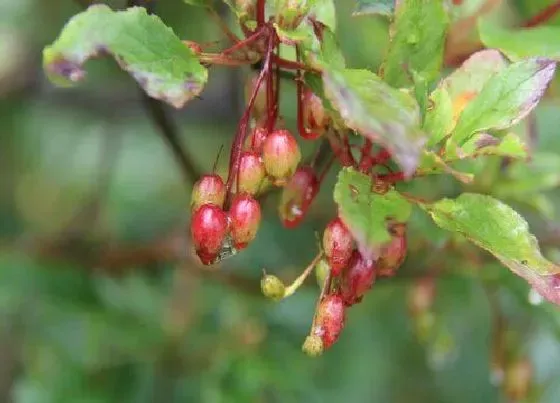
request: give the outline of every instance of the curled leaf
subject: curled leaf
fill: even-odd
[[[83,12],[72,17],[54,43],[43,50],[43,66],[49,78],[54,82],[61,85],[70,85],[86,76],[82,66],[88,59],[106,54],[112,55],[122,68],[131,74],[149,96],[162,100],[179,109],[188,101],[200,94],[207,80],[207,70],[199,62],[192,50],[183,44],[179,38],[156,16],[147,14],[144,8],[134,7],[124,11],[113,11],[105,5],[93,5]]]

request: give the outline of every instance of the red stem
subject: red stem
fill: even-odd
[[[377,178],[382,181],[386,183],[394,183],[406,180],[403,172],[393,172],[395,173],[391,173],[380,175]]]
[[[257,0],[257,25],[260,27],[264,25],[265,23],[265,8],[266,0]]]
[[[280,77],[280,68],[277,64],[276,66],[275,73],[275,106],[273,118],[274,122],[276,122],[279,113],[280,83],[281,82]],[[277,54],[280,54],[280,41],[278,41],[276,51]]]
[[[277,106],[275,100],[274,85],[273,66],[270,62],[266,67],[267,70],[266,75],[266,92],[267,114],[267,118],[266,127],[269,134],[274,128],[275,118],[274,120],[275,110]],[[276,34],[272,28],[270,31],[268,44],[267,49],[267,55],[274,56],[274,49],[278,41],[276,39]]]
[[[243,147],[247,134],[247,126],[250,118],[250,114],[254,105],[259,89],[266,78],[266,74],[270,71],[271,59],[272,52],[270,50],[274,48],[269,45],[264,64],[262,69],[257,79],[246,108],[241,118],[231,150],[230,157],[230,161],[228,177],[226,184],[227,196],[226,205],[228,204],[232,193],[232,186],[237,174],[239,168],[240,158]]]
[[[361,148],[361,154],[360,161],[358,166],[358,170],[362,172],[367,172],[371,168],[373,164],[373,160],[370,154],[372,149],[373,145],[372,141],[368,139],[365,139],[362,147]]]
[[[556,1],[556,2],[552,4],[531,18],[522,25],[522,27],[529,28],[537,26],[542,24],[548,21],[556,15],[560,10],[560,1]]]
[[[350,148],[345,145],[347,144],[340,144],[340,140],[336,134],[331,133],[327,132],[327,138],[335,156],[336,156],[342,166],[355,166],[355,161],[350,151]]]
[[[391,154],[385,149],[381,149],[372,159],[372,164],[374,165],[378,165],[386,163],[391,157]]]
[[[258,29],[248,37],[245,39],[238,42],[234,45],[229,48],[228,48],[221,52],[222,57],[223,56],[227,55],[247,46],[248,45],[256,41],[261,36],[265,33],[265,31],[262,27]]]
[[[305,64],[300,62],[283,59],[276,55],[274,55],[273,58],[274,63],[275,63],[280,67],[288,69],[293,69],[297,70],[299,69],[307,71],[315,72],[316,73],[320,73],[319,71],[310,67]]]
[[[297,126],[299,133],[301,137],[306,139],[311,137],[312,133],[305,127],[303,114],[304,110],[304,102],[303,98],[304,94],[303,87],[303,79],[301,70],[298,70],[296,74],[297,104]],[[296,56],[298,63],[300,60],[300,50],[296,45]]]

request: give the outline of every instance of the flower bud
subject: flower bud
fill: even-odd
[[[337,217],[329,223],[325,229],[323,236],[323,248],[332,272],[332,276],[338,276],[348,264],[352,255],[353,249],[353,238],[350,232],[341,220]]]
[[[301,22],[307,15],[311,8],[313,1],[311,0],[275,0],[275,21],[282,30],[293,30],[298,27]]]
[[[191,222],[191,230],[192,240],[198,255],[204,264],[209,264],[220,250],[228,231],[228,221],[226,213],[218,206],[211,204],[204,204],[197,209],[193,214]]]
[[[294,228],[302,221],[309,207],[319,190],[319,181],[311,167],[299,167],[283,189],[281,200],[279,206],[279,214],[284,226],[288,228]]]
[[[345,318],[345,308],[343,300],[341,296],[336,294],[332,294],[324,297],[317,309],[314,325],[310,334],[320,337],[324,348],[328,348],[337,341],[344,326]]]
[[[392,238],[386,246],[382,247],[378,261],[378,274],[382,276],[393,276],[404,261],[406,257],[407,246],[406,235],[406,224],[398,223],[391,226],[390,231],[392,234]]]
[[[311,334],[307,336],[302,346],[302,351],[306,354],[311,357],[315,357],[321,355],[324,349],[322,340],[320,336]]]
[[[325,259],[321,259],[316,265],[315,267],[315,271],[316,279],[318,284],[321,289],[324,285],[328,274],[331,269],[328,263]]]
[[[375,281],[376,273],[375,274],[376,267],[375,262],[371,259],[365,259],[356,249],[353,253],[347,268],[343,273],[343,276],[341,286],[341,294],[345,304],[348,306],[358,303],[362,300],[363,296],[371,287]]]
[[[308,131],[305,137],[306,139],[311,140],[315,139],[324,134],[329,123],[330,119],[324,108],[322,100],[309,89],[306,87],[303,93],[303,118],[304,126]]]
[[[251,152],[243,152],[240,158],[240,163],[238,175],[238,192],[245,192],[252,195],[256,194],[259,190],[265,177],[265,171],[264,164],[261,158],[257,153]]]
[[[284,129],[278,129],[269,134],[264,143],[263,148],[263,156],[266,172],[277,181],[284,184],[288,178],[291,177],[300,161],[301,157],[301,153],[297,142],[290,132]]]
[[[204,175],[194,184],[191,199],[191,211],[194,211],[204,204],[213,204],[219,207],[222,207],[226,196],[226,188],[224,183],[220,176],[214,174],[210,175]]]
[[[286,288],[284,284],[277,276],[265,274],[261,280],[261,290],[264,296],[268,298],[276,301],[280,300],[284,297]]]
[[[261,216],[261,212],[260,203],[247,193],[241,193],[236,195],[232,201],[230,208],[229,215],[231,222],[231,235],[236,249],[242,249],[246,247],[248,243],[254,239],[257,233],[260,224]]]
[[[266,128],[258,124],[251,132],[246,141],[245,145],[246,149],[260,154],[262,151],[264,143],[268,135],[268,132]]]

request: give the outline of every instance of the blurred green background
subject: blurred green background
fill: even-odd
[[[379,282],[361,304],[349,311],[347,324],[339,342],[321,358],[309,359],[300,350],[310,326],[318,290],[313,280],[292,297],[280,303],[267,302],[259,293],[259,279],[263,268],[290,282],[316,254],[316,234],[335,212],[331,191],[336,168],[327,180],[310,216],[296,231],[283,229],[276,214],[277,194],[267,198],[259,237],[247,250],[212,269],[198,267],[188,246],[188,231],[190,187],[148,113],[134,82],[109,59],[89,62],[87,79],[74,89],[54,88],[43,76],[40,50],[54,39],[66,21],[81,8],[71,0],[3,0],[0,9],[0,402],[36,403],[121,402],[505,402],[499,374],[490,364],[497,349],[503,348],[509,362],[525,357],[534,365],[530,401],[559,402],[560,390],[560,312],[531,294],[526,284],[487,256],[455,239],[459,252],[443,250],[447,238],[417,211],[409,228],[410,253],[397,278]],[[535,149],[529,165],[489,159],[473,165],[483,176],[470,190],[495,193],[527,216],[548,257],[560,261],[560,213],[556,207],[560,201],[560,101],[557,81],[529,121],[516,128]],[[198,169],[210,171],[220,146],[228,150],[243,106],[243,83],[249,69],[213,68],[203,96],[180,111],[167,111],[181,133],[181,141]],[[337,5],[339,39],[350,66],[377,69],[387,46],[387,23],[383,18],[351,16],[354,1],[338,0]],[[223,41],[222,33],[203,10],[186,6],[181,0],[159,0],[155,12],[183,38],[204,42]],[[436,320],[427,337],[418,337],[418,320],[407,311],[407,296],[416,279],[438,266],[437,296],[432,311]],[[493,13],[498,20],[523,21],[553,2],[542,0],[503,1]],[[462,188],[451,178],[421,180],[409,190],[433,198],[456,195]],[[295,125],[295,87],[287,81],[283,88],[281,112],[289,128]],[[464,18],[486,2],[479,0],[457,9],[456,19]],[[226,157],[219,163],[219,173],[226,174]],[[313,153],[313,146],[304,145],[305,154]],[[114,8],[122,7],[122,2],[112,1]]]

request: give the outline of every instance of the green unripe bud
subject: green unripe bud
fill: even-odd
[[[261,280],[261,290],[263,294],[268,298],[277,301],[281,300],[284,297],[286,288],[284,284],[277,276],[265,274]]]
[[[320,336],[312,334],[314,335],[308,335],[305,340],[302,346],[302,351],[306,354],[311,357],[315,357],[321,355],[324,350],[323,342]]]
[[[312,0],[275,0],[275,20],[279,27],[284,30],[293,30],[298,27],[304,18],[306,17],[310,10],[313,2]]]
[[[322,288],[325,282],[327,276],[330,270],[331,270],[329,265],[326,259],[321,259],[317,264],[315,267],[315,273],[318,285]]]

